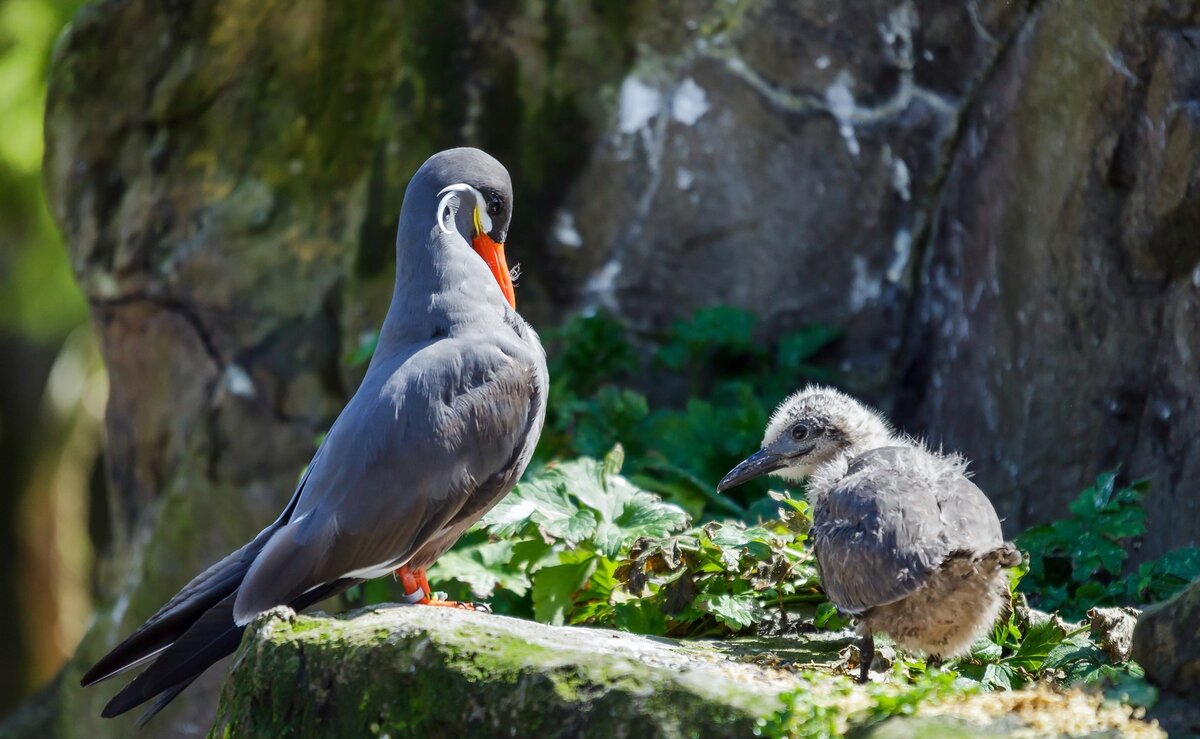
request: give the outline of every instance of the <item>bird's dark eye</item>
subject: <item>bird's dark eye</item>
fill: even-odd
[[[502,207],[502,199],[497,195],[493,195],[489,200],[487,207],[487,211],[488,215],[494,217],[500,214]]]
[[[792,438],[798,441],[807,438],[810,432],[810,428],[804,423],[796,423],[791,429],[791,434]]]

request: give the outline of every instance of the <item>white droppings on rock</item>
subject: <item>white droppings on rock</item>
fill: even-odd
[[[854,77],[847,71],[842,69],[834,82],[826,88],[825,95],[829,112],[837,120],[839,133],[845,142],[848,152],[853,156],[857,157],[861,150],[852,122],[855,106],[855,100],[851,89],[854,83]]]
[[[681,190],[689,190],[693,183],[695,178],[694,172],[684,167],[679,167],[676,171],[676,175],[675,180],[677,188]]]
[[[855,256],[852,261],[853,276],[849,296],[850,307],[854,311],[858,311],[864,308],[868,303],[876,300],[880,297],[882,290],[881,282],[870,275],[867,260],[861,256]]]
[[[901,69],[911,69],[914,62],[912,32],[918,27],[919,21],[918,15],[915,5],[911,2],[906,2],[889,12],[886,22],[880,24],[878,28],[881,36],[885,43],[885,48],[892,58],[893,62]]]
[[[231,364],[226,368],[223,380],[224,386],[231,395],[249,398],[255,396],[255,391],[253,383],[247,372],[241,367],[235,364]]]
[[[898,156],[894,158],[892,165],[892,184],[895,189],[903,201],[907,201],[911,200],[911,194],[910,187],[911,179],[910,172],[904,159]]]
[[[576,228],[573,214],[566,210],[560,210],[556,215],[553,230],[553,234],[556,241],[564,246],[577,249],[583,245],[582,237]]]
[[[817,57],[814,63],[817,69],[823,70],[828,68],[831,63],[831,59],[826,55],[822,55]]]
[[[660,113],[662,106],[662,95],[660,91],[630,74],[622,83],[619,95],[618,120],[618,130],[624,134],[632,134],[644,129]]]
[[[1200,288],[1200,265],[1199,263],[1193,271],[1191,280],[1193,285]]]
[[[1172,410],[1169,404],[1164,401],[1160,400],[1154,403],[1154,408],[1155,414],[1161,421],[1166,422],[1172,417]]]
[[[132,589],[124,589],[119,596],[112,607],[110,619],[112,624],[119,627],[123,623],[130,601]]]
[[[906,227],[896,231],[893,241],[893,258],[887,269],[886,276],[887,280],[893,284],[901,282],[907,269],[912,253],[912,234]]]
[[[1138,82],[1138,78],[1128,67],[1125,63],[1122,55],[1118,52],[1114,50],[1106,51],[1106,59],[1111,67],[1134,84]]]
[[[1106,61],[1111,68],[1119,74],[1135,84],[1139,81],[1137,76],[1127,66],[1121,53],[1113,49],[1109,48],[1108,44],[1097,29],[1093,28],[1091,34],[1092,41],[1103,53]]]
[[[688,77],[675,90],[672,97],[671,111],[674,120],[687,126],[693,125],[710,109],[705,90],[697,84],[692,77]]]
[[[976,283],[972,291],[970,296],[967,300],[967,309],[972,312],[976,311],[984,293],[985,289],[985,283],[981,281]]]
[[[589,303],[607,307],[615,306],[615,282],[621,271],[621,264],[614,259],[605,264],[602,268],[587,279],[584,286],[584,293],[590,298]]]

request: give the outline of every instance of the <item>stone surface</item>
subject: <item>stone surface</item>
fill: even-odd
[[[447,609],[386,606],[342,618],[306,617],[276,611],[254,622],[237,654],[210,737],[267,736],[471,736],[622,737],[751,736],[758,722],[781,710],[788,695],[798,691],[800,714],[805,705],[835,707],[849,729],[869,725],[868,695],[882,687],[853,685],[844,677],[836,690],[829,672],[805,673],[795,665],[833,665],[853,635],[815,635],[783,639],[742,639],[731,642],[682,642],[600,629],[549,626],[488,614]],[[1037,719],[1039,736],[1054,736],[1065,726],[1078,733],[1119,730],[1127,735],[1159,735],[1153,726],[1129,718],[1128,708],[1101,709],[1099,697],[1034,690],[1020,701],[998,701],[986,695],[927,702],[929,718],[872,726],[868,736],[1006,736],[1028,732]],[[1026,715],[1024,704],[1038,706]]]
[[[1077,0],[1037,3],[1033,16],[1013,37],[966,109],[921,249],[899,406],[915,427],[971,457],[979,485],[991,493],[1010,533],[1064,515],[1071,497],[1099,471],[1121,463],[1132,476],[1149,476],[1155,485],[1146,502],[1148,535],[1142,558],[1198,543],[1200,504],[1194,482],[1200,472],[1200,353],[1200,217],[1200,3],[1172,2],[1097,3]]]
[[[407,177],[431,151],[465,142],[484,146],[511,166],[518,191],[509,257],[522,265],[521,308],[543,329],[571,308],[607,306],[641,330],[654,331],[703,304],[732,303],[762,314],[770,331],[818,321],[847,329],[834,354],[851,386],[891,409],[907,428],[964,451],[1013,531],[1056,516],[1097,471],[1127,461],[1129,473],[1153,477],[1144,556],[1196,541],[1200,525],[1200,413],[1198,394],[1200,167],[1200,2],[1189,0],[934,3],[881,0],[860,3],[727,0],[392,3],[104,0],[86,7],[56,46],[47,112],[46,190],[90,304],[113,385],[107,424],[115,535],[99,576],[102,609],[63,681],[61,735],[125,736],[131,724],[96,719],[108,691],[73,688],[82,667],[106,650],[198,571],[273,519],[322,432],[358,379],[340,360],[383,315],[391,283],[395,218]],[[212,670],[150,727],[153,734],[194,737],[209,725],[221,676]]]
[[[1133,659],[1144,667],[1148,679],[1165,690],[1200,705],[1200,581],[1196,581],[1169,601],[1147,608],[1139,619],[1133,635]]]

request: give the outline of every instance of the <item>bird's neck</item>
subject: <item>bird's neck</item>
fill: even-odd
[[[378,353],[400,348],[454,334],[466,326],[481,327],[502,321],[509,308],[507,302],[483,260],[459,237],[435,232],[431,235],[424,234],[398,239],[396,280],[390,307],[380,332]]]
[[[817,465],[809,476],[807,493],[811,504],[815,507],[819,501],[839,481],[845,476],[850,464],[856,457],[875,449],[900,446],[911,446],[913,441],[902,435],[896,434],[884,427],[878,428],[865,428],[853,437],[851,444],[828,460]]]

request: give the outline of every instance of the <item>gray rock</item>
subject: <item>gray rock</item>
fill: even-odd
[[[1132,656],[1145,670],[1147,678],[1165,690],[1194,702],[1200,702],[1200,581],[1196,581],[1168,601],[1148,608],[1141,614],[1134,632]]]
[[[824,717],[838,733],[861,728],[876,737],[1029,735],[1035,725],[1039,736],[1076,735],[1105,730],[1128,735],[1159,736],[1154,727],[1130,718],[1128,709],[1101,706],[1101,697],[1043,690],[1028,701],[1035,715],[982,693],[943,701],[951,715],[938,716],[939,699],[928,696],[921,704],[932,716],[875,725],[869,696],[901,691],[894,683],[861,687],[827,672],[852,636],[821,633],[784,639],[743,638],[732,642],[683,642],[600,629],[550,626],[466,610],[386,606],[336,618],[267,614],[252,625],[235,659],[210,737],[245,736],[436,736],[659,737],[772,735],[784,707],[806,727],[808,718]]]
[[[970,450],[979,485],[990,493],[1010,532],[1066,515],[1068,502],[1101,470],[1123,462],[1131,477],[1150,476],[1154,485],[1146,503],[1148,534],[1139,559],[1198,543],[1200,504],[1191,481],[1200,476],[1200,411],[1195,402],[1200,364],[1200,239],[1200,130],[1196,92],[1200,79],[1200,4],[1159,2],[1099,3],[1074,1],[1037,4],[964,110],[956,144],[949,156],[921,251],[898,413],[951,448]]]

